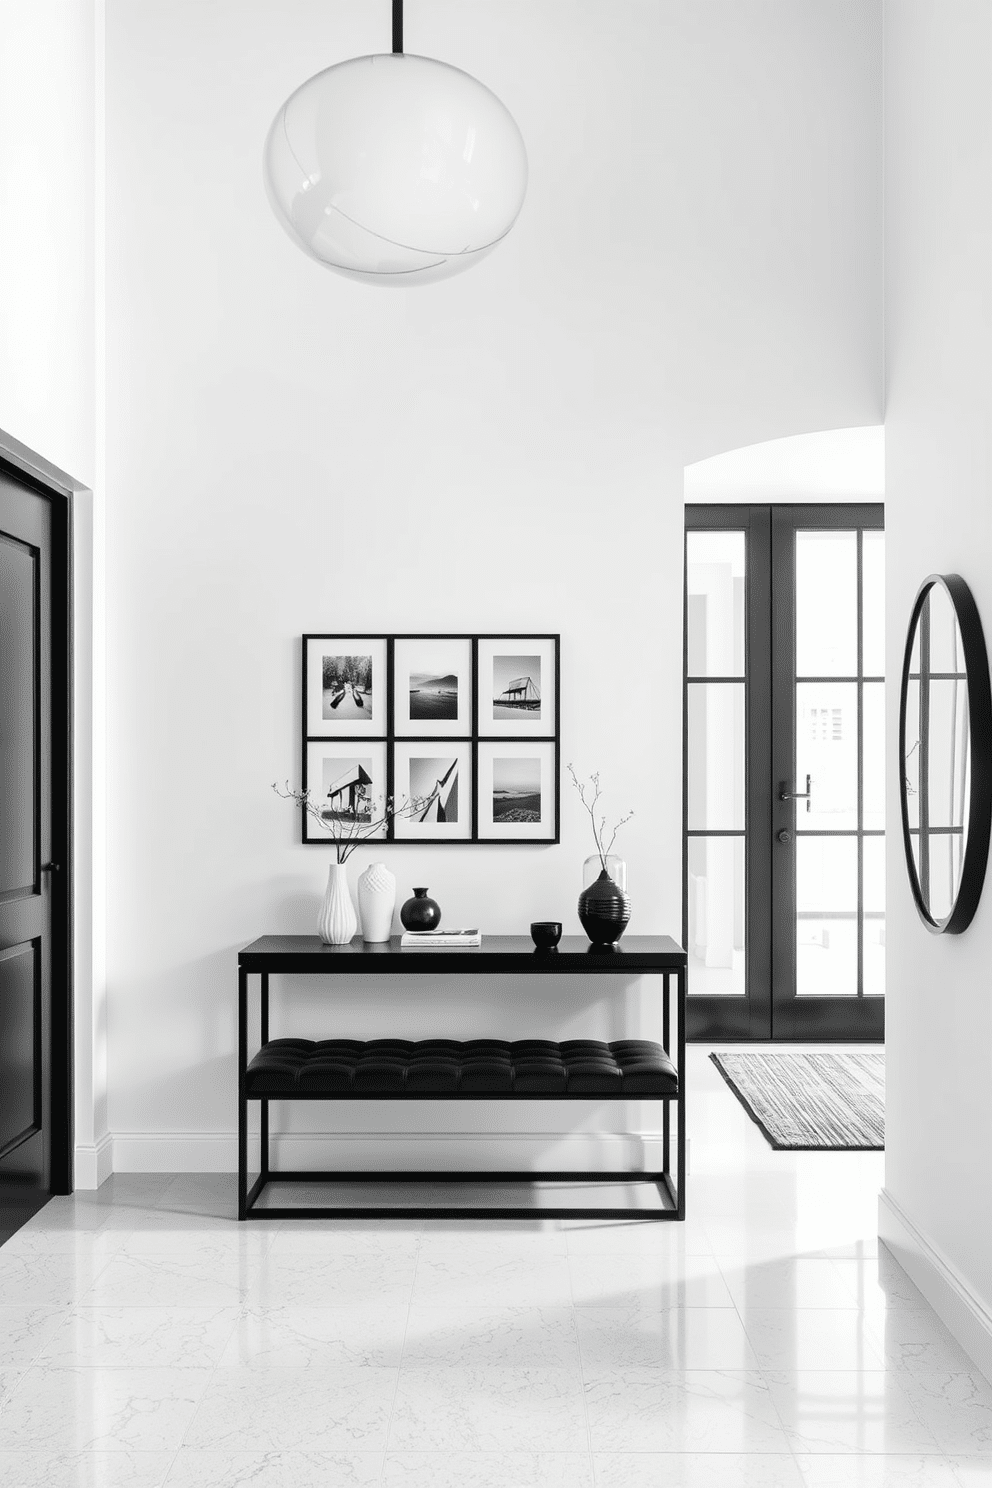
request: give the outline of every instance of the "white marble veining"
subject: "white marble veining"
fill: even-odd
[[[131,1450],[157,1452],[178,1449],[211,1374],[208,1369],[182,1368],[139,1368],[55,1367],[32,1365],[0,1410],[0,1452],[36,1449],[54,1449],[62,1452]]]
[[[44,1451],[26,1452],[0,1452],[0,1488],[162,1488],[175,1453],[167,1452],[114,1450],[110,1451],[59,1452]]]
[[[30,1364],[48,1341],[62,1327],[65,1311],[55,1307],[23,1306],[0,1308],[0,1372]]]
[[[594,1453],[596,1488],[806,1488],[795,1459],[790,1455],[719,1453],[629,1453]]]
[[[237,1222],[231,1175],[118,1175],[97,1192],[53,1200],[0,1250],[0,1488],[545,1488],[988,1488],[992,1481],[992,1390],[875,1236],[879,1153],[773,1153],[698,1048],[689,1050],[692,1154],[687,1224],[548,1220],[523,1212],[514,1221],[366,1220]]]
[[[585,1446],[585,1417],[582,1382],[577,1370],[534,1367],[468,1366],[455,1373],[447,1367],[410,1368],[400,1372],[390,1425],[388,1446],[390,1451],[443,1451],[449,1448],[479,1452],[499,1452],[512,1444],[514,1448],[532,1451],[569,1451],[581,1440]]]
[[[594,1488],[592,1461],[587,1454],[573,1451],[555,1452],[523,1452],[508,1448],[497,1452],[387,1453],[382,1482],[385,1488]]]
[[[587,1377],[586,1399],[593,1450],[603,1452],[787,1453],[790,1449],[766,1379],[757,1371],[720,1371],[652,1370],[640,1368],[614,1372],[598,1377]]]
[[[224,1367],[269,1367],[302,1368],[337,1365],[399,1367],[407,1325],[405,1309],[387,1304],[353,1304],[348,1306],[265,1308],[249,1305],[241,1312],[231,1332],[219,1363]]]
[[[166,1488],[364,1488],[381,1483],[383,1456],[381,1452],[324,1453],[296,1451],[256,1453],[205,1451],[183,1447],[177,1455],[165,1480]]]
[[[539,1307],[466,1308],[416,1302],[409,1310],[402,1361],[405,1366],[443,1365],[449,1367],[510,1366],[580,1369],[579,1344],[573,1310],[568,1307]]]
[[[39,1362],[60,1368],[83,1365],[141,1367],[165,1366],[202,1368],[216,1366],[240,1316],[238,1307],[182,1307],[164,1308],[79,1306],[69,1315],[58,1332],[49,1338],[42,1349]]]
[[[264,1453],[292,1451],[383,1451],[398,1374],[396,1369],[342,1365],[299,1368],[218,1369],[210,1379],[185,1437],[185,1445],[207,1449]]]
[[[734,1309],[713,1307],[651,1309],[586,1307],[575,1309],[583,1369],[589,1375],[600,1376],[608,1371],[635,1368],[708,1370],[753,1368],[758,1365],[742,1321]]]

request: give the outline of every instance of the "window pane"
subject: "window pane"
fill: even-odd
[[[744,732],[745,708],[743,683],[691,683],[688,688],[687,709],[688,759],[688,829],[737,830],[744,828],[745,794]]]
[[[950,913],[956,899],[960,881],[963,856],[963,838],[961,833],[946,833],[942,834],[928,834],[929,872],[929,892],[926,897],[931,915],[937,920],[946,918]]]
[[[844,919],[800,920],[797,926],[797,996],[857,996],[857,919],[853,917]]]
[[[866,996],[883,996],[885,992],[885,920],[866,920],[863,927],[864,939],[863,964],[863,991]]]
[[[866,837],[863,841],[863,874],[865,919],[863,925],[863,991],[865,995],[883,996],[885,991],[885,838]]]
[[[908,818],[910,829],[916,829],[919,825],[919,807],[920,707],[920,683],[910,679],[907,686],[904,755],[902,766]]]
[[[816,913],[846,911],[855,912],[857,908],[857,838],[851,837],[800,837],[796,839],[797,906],[799,912]]]
[[[928,788],[929,826],[958,827],[966,825],[970,793],[970,738],[967,684],[956,680],[932,680],[929,687],[930,709],[928,736],[929,750]]]
[[[935,584],[929,591],[926,603],[929,614],[930,642],[929,647],[930,672],[964,672],[964,667],[962,642],[954,608],[947,592],[941,585]]]
[[[745,598],[745,534],[741,532],[688,532],[687,537],[687,659],[689,676],[744,676]]]
[[[884,533],[875,531],[864,531],[863,536],[862,571],[863,579],[863,674],[867,676],[885,676],[884,619]]]
[[[885,704],[883,683],[868,683],[863,687],[863,761],[864,817],[862,825],[869,830],[883,830],[885,825]]]
[[[878,913],[885,911],[885,839],[881,837],[866,837],[863,841],[864,908],[866,913]]]
[[[745,934],[744,837],[729,838],[691,838],[688,845],[689,990],[692,995],[745,996]]]
[[[804,792],[806,776],[810,775],[810,800],[796,802],[796,830],[852,830],[857,828],[857,760],[858,756],[857,689],[856,684],[800,683],[796,687],[796,790]]]
[[[820,532],[797,532],[796,537],[796,664],[798,676],[857,676],[857,541],[855,532]]]

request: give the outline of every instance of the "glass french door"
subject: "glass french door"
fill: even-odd
[[[684,779],[684,941],[689,954],[688,1034],[693,1039],[881,1041],[884,1031],[884,546],[881,505],[687,506],[686,511]]]

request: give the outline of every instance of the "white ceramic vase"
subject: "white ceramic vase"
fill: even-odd
[[[338,945],[347,944],[354,936],[358,927],[357,916],[348,885],[346,864],[332,862],[329,866],[327,884],[318,920],[318,932],[322,941],[327,944]]]
[[[385,863],[372,863],[358,879],[359,908],[363,938],[366,943],[381,943],[390,940],[396,896],[396,879]]]

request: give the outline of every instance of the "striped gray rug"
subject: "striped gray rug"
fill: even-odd
[[[880,1150],[884,1148],[884,1054],[879,1052],[750,1052],[714,1054],[710,1057],[735,1095],[775,1150]]]

